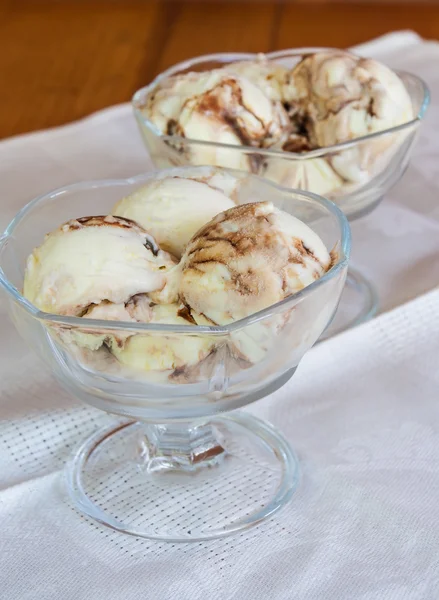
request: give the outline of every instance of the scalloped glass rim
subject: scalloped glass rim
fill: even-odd
[[[82,329],[103,328],[107,330],[120,330],[140,332],[149,332],[156,331],[174,333],[206,334],[219,336],[231,333],[270,316],[291,303],[306,297],[321,285],[332,278],[348,264],[351,245],[351,237],[349,223],[342,211],[331,201],[310,192],[285,188],[258,176],[237,170],[202,166],[200,167],[182,167],[156,171],[128,178],[89,181],[68,185],[39,196],[32,200],[21,209],[13,219],[0,237],[0,250],[13,234],[15,229],[23,218],[38,204],[47,200],[71,191],[131,184],[141,184],[159,175],[163,177],[163,173],[188,172],[225,171],[232,174],[259,179],[265,184],[284,193],[298,195],[325,208],[337,219],[340,229],[340,237],[339,260],[323,276],[298,292],[289,296],[283,300],[245,318],[223,326],[206,326],[151,324],[108,320],[86,319],[59,315],[42,311],[28,301],[6,277],[4,271],[0,267],[0,284],[11,297],[16,302],[35,318],[42,321],[46,321],[71,327],[81,327]]]
[[[423,119],[430,102],[430,95],[429,88],[423,80],[412,73],[400,70],[394,71],[401,76],[416,80],[424,92],[423,100],[416,117],[407,123],[330,146],[300,153],[296,153],[287,151],[219,143],[186,138],[175,135],[165,135],[148,119],[143,115],[140,109],[144,99],[161,81],[169,76],[203,62],[213,61],[222,62],[229,62],[243,60],[254,60],[258,57],[259,53],[217,53],[198,56],[175,64],[161,73],[148,85],[136,91],[132,98],[132,105],[137,117],[150,129],[153,134],[167,142],[180,142],[205,146],[212,146],[219,148],[239,150],[246,153],[258,154],[263,156],[294,160],[307,160],[324,156],[330,153],[353,147],[363,142],[414,127]],[[277,51],[265,54],[269,60],[273,60],[296,56],[319,51],[336,51],[340,49],[321,47],[306,47]]]

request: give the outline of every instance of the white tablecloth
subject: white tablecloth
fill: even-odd
[[[82,405],[60,388],[20,340],[2,312],[0,366],[0,596],[6,600],[133,600],[154,598],[160,600],[321,600],[410,600],[439,598],[439,368],[439,290],[432,289],[439,283],[439,105],[434,102],[439,89],[439,44],[423,41],[411,32],[399,32],[360,47],[361,52],[422,76],[432,89],[433,101],[408,172],[376,211],[353,225],[354,263],[376,282],[385,314],[371,322],[315,347],[305,358],[295,377],[275,394],[249,408],[281,428],[300,455],[304,471],[302,484],[290,505],[270,521],[242,535],[202,544],[176,545],[134,539],[98,526],[78,514],[66,501],[60,472],[73,445],[111,418]],[[71,126],[4,141],[0,145],[0,228],[4,227],[24,203],[41,192],[78,180],[128,176],[151,168],[128,105],[106,110]]]

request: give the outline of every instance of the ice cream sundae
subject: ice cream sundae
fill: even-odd
[[[302,55],[293,67],[289,67],[260,55],[254,60],[231,62],[211,70],[178,74],[160,78],[140,105],[136,106],[142,116],[168,144],[178,150],[175,160],[181,164],[202,164],[232,167],[256,173],[285,186],[308,190],[337,199],[365,184],[386,166],[404,141],[405,131],[370,138],[366,136],[383,132],[414,120],[414,111],[409,93],[400,77],[388,67],[374,60],[362,58],[341,50],[325,50]],[[352,140],[365,140],[354,147],[338,147]],[[320,149],[332,150],[321,154]]]
[[[238,180],[231,175],[212,172],[210,176],[196,178],[175,176],[157,177],[117,203],[113,210],[114,216],[81,217],[65,223],[49,234],[28,258],[23,285],[24,296],[40,310],[54,314],[80,317],[85,326],[71,328],[65,323],[53,327],[52,334],[93,369],[146,375],[168,381],[194,381],[207,360],[215,353],[226,350],[233,359],[248,367],[263,359],[279,333],[287,324],[291,311],[262,324],[255,323],[243,333],[238,331],[229,335],[199,334],[199,326],[212,328],[236,322],[276,304],[314,282],[330,268],[332,257],[319,236],[301,220],[276,208],[268,201],[237,205]],[[150,324],[149,330],[136,331],[132,326],[139,323]],[[155,330],[156,324],[169,326],[169,330]],[[115,322],[125,325],[111,329]]]

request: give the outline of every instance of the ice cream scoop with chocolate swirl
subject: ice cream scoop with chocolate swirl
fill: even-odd
[[[413,108],[409,94],[399,76],[388,67],[374,60],[360,57],[344,51],[338,50],[315,53],[305,56],[290,73],[284,89],[284,101],[288,106],[294,129],[304,132],[311,149],[331,146],[392,128],[413,119]],[[401,141],[396,132],[394,136],[378,137],[354,148],[335,152],[330,162],[336,173],[348,182],[361,182],[369,178],[375,161],[392,145]]]
[[[135,222],[125,218],[112,216],[94,216],[80,218],[69,221],[47,235],[43,243],[32,252],[27,261],[23,289],[25,297],[41,310],[62,315],[80,316],[103,302],[111,306],[122,305],[137,294],[158,294],[166,284],[165,273],[174,266],[176,261],[171,255],[160,249],[154,238]]]
[[[199,315],[216,325],[224,325],[244,318],[277,303],[312,283],[327,271],[331,263],[330,254],[319,236],[300,220],[276,208],[269,202],[242,205],[225,211],[213,219],[192,238],[181,261],[182,277],[180,287],[180,298],[197,321]],[[276,336],[285,326],[290,316],[288,312],[249,326],[231,335],[233,354],[254,364],[261,361],[276,341]]]
[[[203,315],[214,324],[223,325],[246,317],[278,302],[308,285],[325,273],[331,262],[329,252],[318,235],[300,220],[276,208],[269,202],[242,204],[216,216],[191,239],[182,258],[182,277],[180,287],[180,298],[190,310]]]
[[[279,101],[268,98],[260,88],[247,78],[218,69],[201,73],[189,73],[164,79],[150,95],[142,112],[161,132],[190,139],[238,146],[267,147],[282,143],[286,138],[289,128],[289,122],[287,114]],[[197,148],[192,146],[190,159],[193,164],[208,164],[249,170],[250,158],[244,154],[231,152],[224,148],[208,145]]]
[[[81,361],[94,369],[114,372],[123,367],[134,371],[157,372],[165,378],[175,369],[196,364],[211,352],[213,342],[208,338],[153,334],[138,335],[128,329],[131,323],[152,323],[189,324],[179,313],[179,305],[166,305],[167,297],[161,293],[168,283],[168,275],[175,270],[176,259],[160,248],[153,237],[135,222],[126,218],[111,216],[94,216],[71,220],[47,235],[43,243],[32,252],[27,261],[23,290],[24,296],[37,307],[46,312],[62,315],[83,317],[84,326],[53,326],[53,335]],[[89,325],[90,320],[119,321],[127,324],[127,329],[114,329]]]
[[[212,176],[207,179],[171,176],[153,179],[133,193],[119,201],[111,211],[115,214],[132,219],[143,227],[154,236],[160,246],[179,259],[193,234],[218,213],[234,206],[235,202],[231,198],[238,181],[233,177],[224,175],[218,183],[218,175]],[[216,186],[219,184],[228,185],[227,193]]]
[[[229,63],[222,69],[226,71],[247,79],[263,91],[266,96],[272,100],[283,102],[283,95],[286,82],[288,78],[289,71],[286,67],[271,60],[268,60],[264,54],[259,54],[255,60],[249,60]]]
[[[408,93],[399,76],[386,66],[374,60],[359,57],[343,51],[328,51],[315,53],[304,57],[290,73],[289,80],[285,87],[284,99],[289,105],[293,118],[304,121],[304,126],[312,147],[326,147],[390,128],[409,121],[413,118],[412,104]]]

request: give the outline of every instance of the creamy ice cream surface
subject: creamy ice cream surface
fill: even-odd
[[[180,376],[186,370],[190,378],[189,369],[204,360],[215,348],[214,338],[207,335],[191,335],[161,331],[133,335],[121,344],[114,339],[109,349],[121,364],[134,370],[142,372],[153,371],[176,371]],[[163,305],[153,305],[148,322],[156,324],[188,325],[188,321],[184,310],[176,304]],[[203,318],[199,315],[198,320],[203,322]]]
[[[274,101],[282,102],[284,90],[288,76],[288,69],[282,65],[267,59],[265,55],[259,54],[256,60],[233,62],[224,67],[226,71],[246,78],[263,91],[266,96]]]
[[[309,190],[320,195],[329,197],[343,185],[344,181],[334,170],[327,160],[323,158],[311,158],[309,159],[292,161],[282,160],[277,160],[269,161],[261,175],[285,187],[296,189]]]
[[[217,214],[232,207],[236,204],[222,191],[213,186],[208,182],[189,178],[175,177],[171,176],[157,180],[152,180],[132,194],[119,201],[113,209],[112,213],[135,221],[152,234],[161,248],[180,258],[188,242],[197,231]]]
[[[344,51],[332,51],[312,54],[305,57],[291,72],[289,82],[285,89],[285,100],[298,115],[299,119],[303,118],[312,144],[316,147],[325,147],[387,129],[410,121],[413,117],[413,110],[410,96],[398,75],[386,66],[374,60],[358,57]]]
[[[189,73],[170,77],[159,83],[157,88],[149,95],[142,112],[163,134],[176,135],[193,140],[199,140],[240,146],[269,147],[282,142],[289,128],[288,117],[280,102],[274,101],[259,87],[249,79],[221,69],[198,73]],[[215,158],[214,150],[206,146],[197,151],[203,152],[206,157],[204,164],[213,164],[209,161]],[[230,155],[231,164],[226,166],[239,168],[244,159]]]
[[[329,51],[312,54],[304,57],[291,72],[284,94],[285,100],[288,104],[290,114],[297,127],[305,131],[310,143],[311,148],[327,147],[389,129],[407,122],[413,119],[413,109],[410,97],[402,81],[397,74],[386,66],[376,61],[359,57],[343,51]],[[335,171],[349,182],[363,182],[371,176],[375,161],[385,152],[390,145],[396,145],[403,141],[395,136],[380,137],[366,141],[352,150],[348,149],[335,153],[330,162]]]
[[[85,217],[69,221],[47,236],[42,244],[34,250],[27,260],[23,290],[24,296],[41,310],[62,315],[80,315],[91,307],[105,301],[116,305],[127,302],[131,297],[137,294],[157,292],[164,288],[166,281],[165,275],[175,264],[173,257],[159,248],[154,238],[134,222],[121,217],[105,216]]]
[[[324,274],[331,264],[330,254],[319,236],[300,220],[275,208],[269,201],[238,206],[218,215],[192,238],[181,261],[182,275],[180,286],[180,299],[195,314],[201,314],[214,324],[223,325],[246,317],[280,301],[308,285]]]

